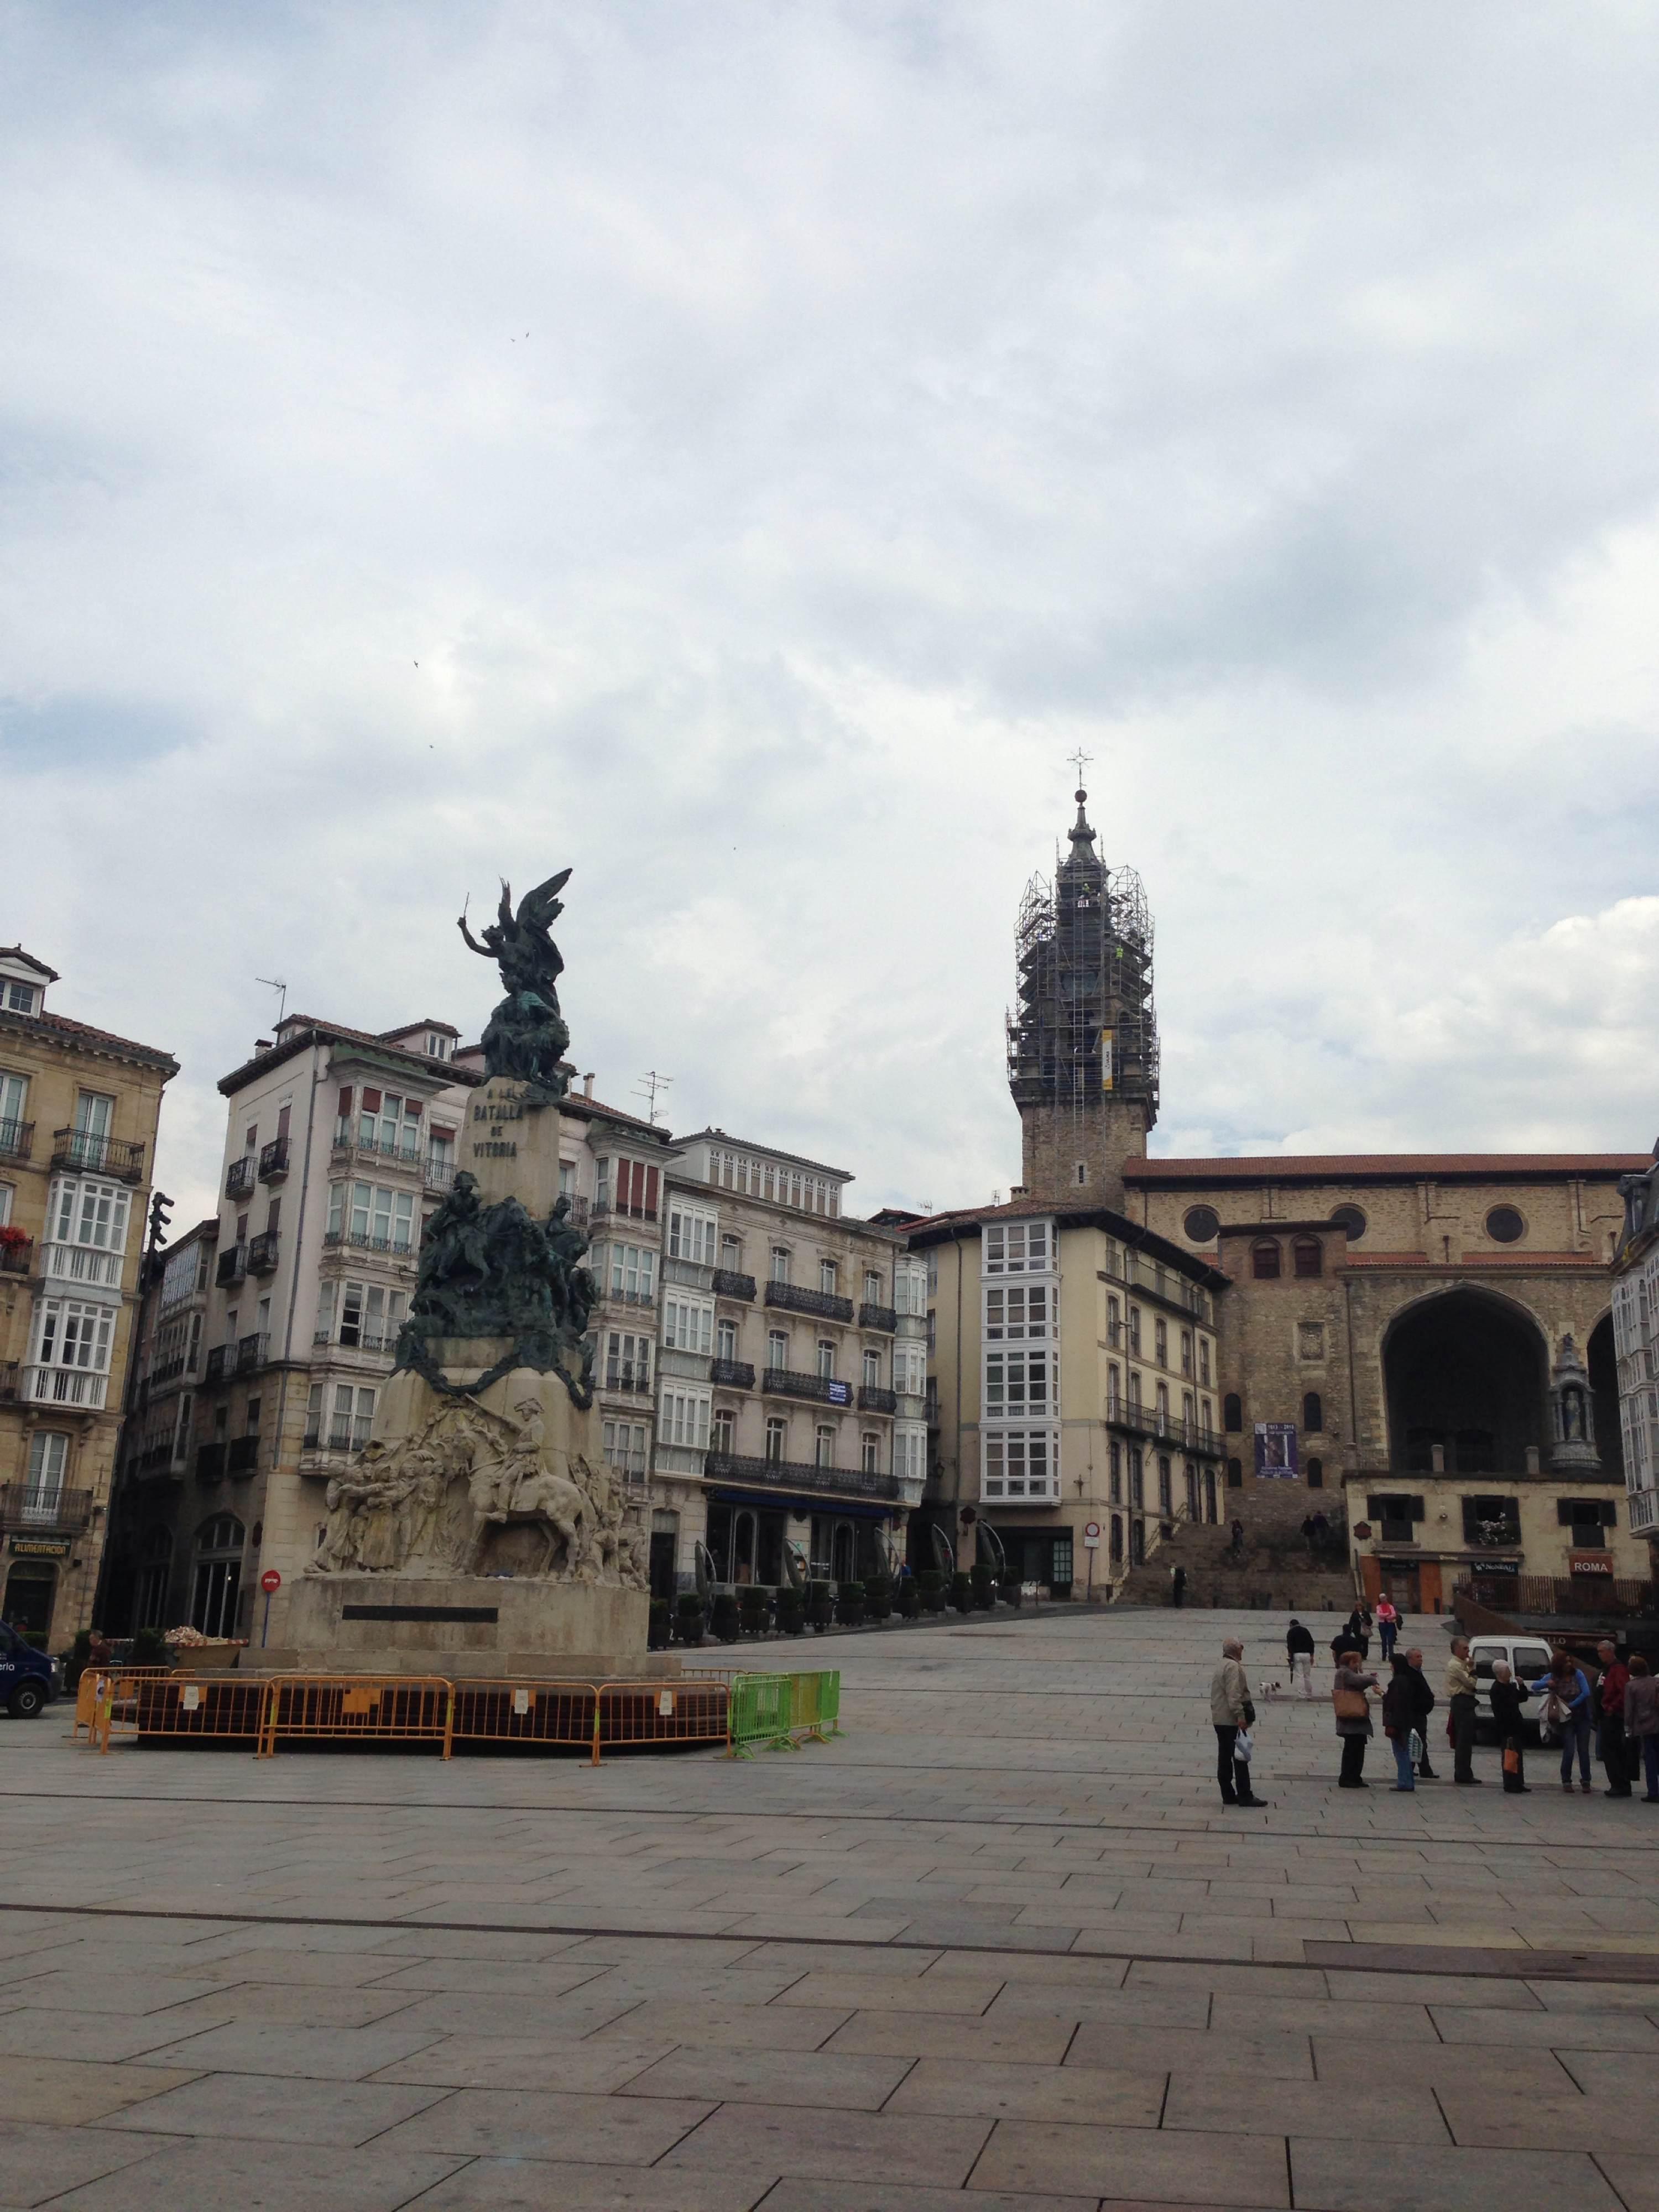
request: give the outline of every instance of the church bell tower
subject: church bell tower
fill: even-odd
[[[1158,1103],[1158,1051],[1152,991],[1152,927],[1140,878],[1130,867],[1108,869],[1097,853],[1094,830],[1086,819],[1086,791],[1079,787],[1067,855],[1058,857],[1054,880],[1034,875],[1022,900],[1016,932],[1017,1006],[1006,1018],[1009,1083],[1022,1122],[1023,1182],[1027,1197],[1122,1206],[1124,1160],[1144,1156]]]

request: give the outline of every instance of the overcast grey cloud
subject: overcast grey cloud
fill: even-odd
[[[1074,6],[399,5],[14,7],[0,13],[0,686],[8,864],[1,927],[64,971],[57,1005],[178,1053],[159,1163],[186,1217],[210,1203],[222,1112],[212,1086],[272,1018],[257,975],[285,975],[290,1006],[375,1028],[427,1012],[481,1026],[490,981],[453,929],[462,900],[574,863],[562,939],[575,1058],[619,1103],[648,1066],[671,1073],[675,1125],[714,1120],[854,1169],[865,1202],[981,1200],[1018,1170],[1000,1046],[1018,896],[1069,817],[1069,752],[1081,744],[1104,851],[1141,869],[1156,916],[1166,1070],[1157,1150],[1647,1145],[1658,1118],[1659,898],[1651,860],[1659,805],[1659,58],[1646,6]]]

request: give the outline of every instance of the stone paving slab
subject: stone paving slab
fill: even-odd
[[[1601,1798],[1439,1790],[1338,1793],[1328,1708],[1263,1697],[1259,1765],[1271,1813],[1223,1813],[1205,1691],[1222,1634],[1241,1632],[1257,1679],[1273,1672],[1277,1621],[1167,1612],[964,1624],[939,1634],[837,1638],[846,1735],[794,1759],[736,1765],[706,1753],[588,1768],[571,1762],[86,1755],[54,1723],[0,1722],[0,1788],[13,1844],[0,1895],[0,2203],[134,2212],[208,2201],[267,2212],[483,2212],[483,2208],[682,2212],[1067,2212],[1296,2206],[1297,2210],[1659,2212],[1645,2093],[1659,2045],[1659,1827]],[[1444,1632],[1422,1622],[1412,1632],[1443,1665]]]

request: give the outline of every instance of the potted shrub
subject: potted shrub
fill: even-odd
[[[951,1577],[950,1603],[961,1614],[965,1614],[973,1607],[974,1599],[972,1578],[968,1571],[958,1570]]]
[[[710,1621],[711,1631],[716,1639],[724,1643],[736,1642],[740,1626],[738,1601],[734,1594],[729,1591],[716,1593],[714,1600]]]
[[[671,1639],[672,1620],[670,1607],[665,1599],[653,1597],[650,1601],[647,1632],[647,1649],[655,1650],[667,1648]]]
[[[884,1575],[866,1577],[864,1587],[866,1619],[875,1624],[885,1623],[890,1615],[892,1605],[892,1593],[890,1579]]]
[[[946,1586],[943,1572],[936,1568],[922,1571],[916,1578],[921,1608],[930,1615],[937,1615],[944,1611],[946,1601]]]
[[[154,1666],[166,1664],[172,1656],[160,1631],[152,1627],[137,1629],[131,1639],[128,1664]]]
[[[971,1580],[975,1606],[980,1609],[991,1610],[995,1601],[995,1575],[994,1568],[988,1562],[978,1562],[971,1571]]]
[[[678,1642],[683,1645],[701,1646],[704,1632],[704,1613],[702,1601],[696,1592],[685,1592],[679,1596],[676,1611],[676,1626]]]
[[[860,1581],[848,1581],[839,1585],[836,1618],[842,1626],[856,1626],[863,1622],[865,1616],[865,1587]]]
[[[915,1576],[908,1574],[899,1579],[896,1595],[897,1609],[901,1618],[907,1622],[917,1619],[921,1610],[921,1595]]]
[[[823,1632],[830,1624],[834,1617],[836,1587],[832,1581],[819,1579],[809,1583],[806,1609],[807,1618],[815,1632]]]
[[[764,1635],[769,1630],[771,1623],[772,1594],[769,1588],[760,1585],[746,1585],[740,1590],[738,1601],[741,1627],[744,1633],[753,1636]]]
[[[806,1618],[805,1600],[800,1591],[792,1586],[779,1589],[775,1607],[776,1626],[781,1633],[797,1637],[804,1633]]]

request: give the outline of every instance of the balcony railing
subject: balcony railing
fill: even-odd
[[[1591,1574],[1555,1577],[1530,1574],[1499,1575],[1477,1567],[1456,1581],[1453,1594],[1504,1614],[1547,1615],[1636,1616],[1651,1619],[1659,1613],[1659,1585],[1651,1581]]]
[[[766,1394],[789,1396],[843,1407],[851,1406],[854,1396],[851,1383],[831,1377],[768,1366],[764,1370],[762,1388]]]
[[[227,1449],[225,1443],[209,1443],[198,1447],[196,1456],[196,1478],[198,1482],[210,1482],[219,1480],[224,1474]]]
[[[854,1320],[854,1307],[850,1300],[832,1293],[812,1290],[775,1280],[767,1283],[765,1297],[766,1306],[797,1312],[827,1320],[849,1323]]]
[[[644,1451],[627,1451],[613,1449],[605,1454],[605,1463],[617,1472],[627,1477],[641,1478],[647,1471],[647,1459]]]
[[[616,1289],[607,1282],[601,1285],[600,1296],[605,1303],[644,1308],[653,1308],[656,1302],[655,1292],[650,1289],[643,1290]]]
[[[405,1260],[413,1254],[414,1247],[410,1239],[375,1236],[369,1233],[347,1230],[333,1230],[325,1232],[323,1241],[325,1250],[347,1249]]]
[[[893,1390],[872,1385],[862,1385],[858,1393],[858,1406],[860,1410],[882,1414],[893,1414],[897,1411],[898,1395]]]
[[[34,1246],[33,1238],[23,1237],[9,1239],[0,1237],[0,1273],[26,1276],[32,1272]]]
[[[207,1386],[223,1382],[234,1370],[236,1347],[233,1343],[213,1347],[207,1353],[203,1380]]]
[[[105,1175],[118,1180],[136,1183],[143,1179],[145,1146],[142,1142],[119,1140],[67,1127],[55,1132],[51,1165],[56,1169]]]
[[[0,1157],[24,1160],[30,1157],[34,1127],[34,1123],[8,1117],[0,1119]]]
[[[811,1463],[738,1455],[711,1450],[707,1455],[704,1473],[712,1483],[724,1480],[786,1490],[808,1490],[826,1494],[870,1498],[895,1502],[904,1499],[904,1486],[898,1477],[858,1469],[828,1468]]]
[[[60,1243],[47,1243],[40,1253],[42,1275],[61,1280],[119,1287],[124,1263],[123,1254],[94,1246]]]
[[[647,1365],[623,1363],[607,1365],[601,1387],[606,1391],[648,1395],[652,1389],[652,1377]]]
[[[334,1346],[341,1349],[376,1355],[390,1355],[395,1351],[396,1332],[386,1334],[374,1333],[338,1325],[334,1330],[320,1329],[313,1334],[313,1347]]]
[[[280,1232],[275,1230],[268,1230],[252,1238],[247,1248],[247,1270],[252,1273],[262,1274],[272,1272],[278,1263]]]
[[[416,1168],[422,1164],[422,1152],[419,1139],[412,1135],[384,1139],[362,1137],[355,1125],[349,1122],[337,1122],[332,1144],[334,1152],[347,1152]]]
[[[453,1188],[456,1170],[456,1163],[453,1158],[435,1158],[428,1153],[422,1165],[422,1178],[425,1188],[435,1192],[447,1192]]]
[[[1223,1456],[1223,1442],[1217,1431],[1197,1422],[1115,1396],[1108,1396],[1106,1421],[1200,1455]]]
[[[246,1277],[247,1252],[246,1245],[239,1243],[217,1255],[215,1283],[219,1287],[234,1286],[242,1282]]]
[[[229,1440],[227,1454],[227,1471],[233,1475],[252,1473],[258,1466],[259,1439],[257,1435],[246,1435]]]
[[[187,1354],[179,1353],[158,1364],[152,1371],[149,1378],[152,1389],[158,1389],[183,1376],[190,1364]]]
[[[749,1274],[718,1267],[712,1271],[712,1289],[717,1296],[752,1303],[757,1296],[757,1283],[755,1278]]]
[[[369,1443],[373,1422],[368,1419],[356,1419],[349,1424],[331,1425],[326,1431],[317,1428],[307,1429],[302,1438],[302,1448],[338,1453],[360,1451]]]
[[[286,1136],[275,1139],[264,1146],[259,1152],[258,1170],[258,1179],[268,1183],[282,1180],[287,1176],[289,1166],[289,1140]]]
[[[226,1173],[225,1193],[228,1199],[237,1200],[246,1200],[252,1194],[256,1187],[257,1173],[257,1160],[254,1153],[247,1152],[232,1161]]]
[[[266,1364],[269,1358],[269,1335],[264,1333],[254,1333],[240,1338],[236,1346],[235,1371],[239,1374],[252,1372]]]
[[[9,1530],[30,1530],[76,1533],[88,1528],[92,1516],[94,1493],[89,1490],[67,1490],[49,1486],[31,1486],[21,1484],[0,1485],[0,1527]]]
[[[24,1368],[23,1398],[32,1403],[83,1407],[94,1411],[106,1406],[109,1378],[107,1373],[85,1369],[38,1364]]]
[[[133,1472],[142,1477],[171,1470],[173,1464],[174,1453],[172,1440],[167,1440],[149,1447],[133,1462]]]
[[[752,1389],[755,1382],[755,1370],[752,1364],[734,1359],[716,1358],[711,1363],[711,1380],[714,1384],[743,1389]]]
[[[658,1207],[622,1202],[611,1198],[596,1198],[592,1206],[592,1219],[596,1222],[612,1217],[653,1222],[659,1219]]]
[[[859,1309],[859,1324],[862,1328],[890,1334],[896,1332],[898,1316],[896,1309],[867,1301],[861,1304]]]

